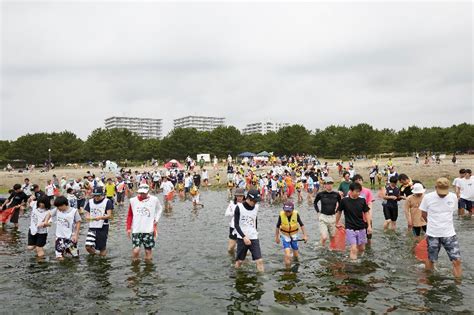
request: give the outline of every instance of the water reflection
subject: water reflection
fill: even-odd
[[[159,280],[157,271],[156,266],[153,262],[147,262],[135,261],[131,263],[131,275],[127,279],[127,287],[133,291],[137,297],[146,298],[153,298],[158,297],[158,284]],[[154,288],[150,288],[151,285]]]
[[[25,250],[26,245],[21,242],[21,233],[18,229],[14,228],[6,227],[0,227],[0,248],[5,249],[5,254],[12,254],[20,252]],[[11,252],[14,251],[14,253]]]
[[[235,285],[234,287],[238,294],[234,293],[231,296],[231,301],[234,303],[226,307],[229,313],[235,312],[252,313],[259,312],[259,303],[261,298],[265,292],[263,289],[263,284],[260,280],[258,275],[254,274],[241,270],[235,270]]]
[[[112,286],[110,282],[110,272],[112,267],[110,258],[104,257],[100,257],[96,255],[90,255],[86,257],[89,279],[94,283],[88,289],[86,294],[86,298],[95,300],[106,301],[112,291]]]
[[[419,306],[425,310],[435,310],[439,312],[444,312],[448,313],[452,308],[452,306],[463,306],[464,296],[459,288],[461,284],[459,280],[455,280],[451,278],[446,278],[442,276],[425,272],[424,271],[419,273],[418,284],[423,286],[417,290],[424,299],[424,303],[425,307]]]
[[[278,281],[279,286],[278,290],[273,290],[275,301],[280,304],[306,304],[305,294],[302,292],[297,292],[299,280],[298,277],[299,264],[295,264],[291,269],[283,272],[277,281]]]
[[[349,262],[341,260],[329,260],[322,265],[325,266],[325,274],[328,279],[328,294],[342,299],[347,306],[355,306],[361,303],[365,303],[370,292],[376,290],[372,285],[381,281],[379,281],[372,277],[366,280],[362,278],[371,273],[375,272],[378,266],[373,262],[365,260],[359,263]]]

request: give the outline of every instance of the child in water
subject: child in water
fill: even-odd
[[[198,187],[195,185],[193,185],[190,191],[190,193],[192,197],[193,209],[196,209],[198,205],[199,206],[203,207],[205,206],[201,203],[200,202],[200,195]]]
[[[30,227],[28,233],[28,250],[35,250],[38,258],[44,257],[44,252],[43,248],[46,244],[47,238],[48,233],[46,217],[50,212],[51,205],[49,197],[43,195],[36,201],[32,201],[30,204],[32,210],[31,213],[31,220]]]
[[[54,204],[56,208],[50,211],[42,223],[37,226],[40,227],[46,227],[51,217],[56,219],[56,234],[55,249],[56,257],[59,261],[64,259],[65,254],[69,254],[73,257],[78,257],[77,243],[78,241],[79,233],[81,222],[81,217],[78,210],[69,206],[69,202],[67,198],[63,196],[60,196],[55,199]]]
[[[303,239],[306,243],[308,238],[302,221],[298,212],[294,208],[294,204],[291,202],[286,202],[283,207],[283,209],[280,213],[276,227],[275,238],[276,243],[280,245],[280,240],[283,244],[284,256],[284,261],[286,268],[290,267],[291,263],[292,254],[295,259],[297,259],[299,255],[298,242],[299,237],[298,236],[299,229],[300,227],[303,233]]]

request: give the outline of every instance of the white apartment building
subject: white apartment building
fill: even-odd
[[[147,118],[129,117],[117,117],[116,116],[105,119],[105,125],[106,129],[119,128],[124,128],[136,133],[145,139],[156,138],[160,139],[162,136],[162,119]]]
[[[225,118],[219,117],[194,116],[186,116],[178,119],[174,119],[174,128],[195,128],[199,131],[210,131],[220,126],[225,126]]]
[[[251,134],[256,133],[265,134],[272,131],[275,132],[282,128],[291,125],[288,123],[278,123],[270,121],[261,121],[263,122],[258,122],[247,124],[245,128],[242,131],[243,134]]]

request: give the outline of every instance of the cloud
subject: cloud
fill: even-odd
[[[464,122],[474,123],[472,95],[472,6],[471,2],[419,3],[221,3],[73,2],[27,3],[2,2],[2,76],[0,139],[13,139],[28,132],[71,130],[84,139],[93,129],[103,126],[104,119],[113,115],[124,115],[163,118],[166,132],[172,127],[172,119],[189,114],[225,116],[229,124],[242,128],[248,123],[264,119],[304,124],[308,129],[323,128],[330,124],[356,124],[364,121],[380,128],[388,127],[396,129],[413,124],[424,126],[444,126]]]

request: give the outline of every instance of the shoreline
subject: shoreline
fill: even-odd
[[[474,155],[463,155],[458,157],[458,161],[454,166],[451,161],[445,160],[440,164],[431,164],[425,165],[420,162],[417,166],[413,158],[396,158],[392,159],[394,165],[399,174],[403,173],[407,174],[410,178],[420,180],[427,187],[433,186],[437,178],[442,177],[446,177],[451,181],[458,176],[458,172],[460,168],[474,168]],[[54,174],[59,178],[66,175],[66,179],[84,177],[89,170],[92,174],[99,175],[103,170],[96,168],[82,167],[84,168],[60,168],[51,170],[47,172],[34,171],[30,173],[24,173],[0,171],[0,194],[6,194],[13,185],[17,183],[22,184],[25,178],[29,178],[31,183],[40,185],[43,189],[46,182]],[[208,170],[210,184],[209,189],[216,190],[226,190],[227,178],[226,165],[220,162],[218,170],[214,170],[212,165],[206,165],[204,169]],[[355,172],[364,176],[364,183],[370,187],[368,174],[373,160],[358,160],[354,162]],[[341,180],[335,165],[336,160],[327,159],[321,159],[322,164],[327,161],[329,165],[330,175],[335,181],[335,187]],[[140,166],[131,168],[132,172],[137,171],[141,172],[158,170],[163,171],[166,169],[162,166],[156,168]],[[268,172],[272,167],[266,166],[257,169],[256,174],[260,174]],[[388,159],[383,159],[378,161],[379,169],[382,170]],[[220,174],[220,184],[216,183],[215,176],[218,171]],[[105,176],[114,178],[115,174],[108,172]],[[200,172],[199,167],[195,167],[194,171]],[[344,165],[348,165],[346,160]],[[243,168],[247,170],[249,166]],[[378,188],[378,182],[375,187]]]

